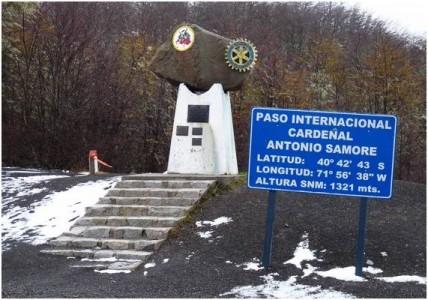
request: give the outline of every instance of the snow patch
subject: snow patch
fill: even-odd
[[[240,264],[236,264],[235,266],[238,267],[244,267],[243,270],[258,271],[263,269],[263,265],[262,267],[260,261],[258,258],[253,258],[252,261]]]
[[[314,273],[318,274],[319,276],[326,277],[334,278],[339,280],[346,281],[362,282],[367,281],[365,278],[355,275],[355,267],[353,266],[348,266],[350,267],[346,267],[340,268],[341,267],[331,269],[327,271],[315,271]],[[380,269],[376,268],[370,267],[364,268],[363,267],[363,271],[366,272],[373,274],[378,274],[384,272]]]
[[[164,264],[169,262],[169,258],[165,258],[167,259],[163,259],[162,263]]]
[[[55,192],[44,197],[41,201],[33,203],[28,207],[13,206],[3,213],[2,220],[2,240],[3,250],[7,250],[12,241],[17,241],[29,243],[36,245],[45,243],[48,240],[58,236],[69,229],[77,219],[85,213],[85,208],[94,204],[106,193],[106,189],[110,187],[114,182],[118,181],[120,177],[113,177],[113,178],[87,182],[78,184],[65,191],[59,192]],[[53,175],[48,177],[44,176],[36,176],[38,181],[42,178],[58,178],[63,176]],[[34,181],[33,177],[30,181]]]
[[[296,276],[292,276],[286,281],[278,281],[273,279],[277,274],[269,274],[261,277],[265,283],[257,286],[240,286],[233,288],[231,291],[218,295],[223,296],[233,295],[240,298],[288,298],[301,299],[305,298],[308,299],[331,298],[341,299],[346,298],[356,298],[352,295],[329,289],[324,290],[319,286],[309,286],[300,284],[296,284]]]
[[[191,254],[190,254],[186,257],[185,258],[186,260],[190,260],[190,259],[195,253],[196,252],[191,252]]]
[[[381,268],[376,268],[369,266],[365,268],[363,268],[364,273],[365,272],[367,272],[371,274],[378,274],[383,273],[383,270],[379,269]]]
[[[233,221],[232,218],[223,216],[211,221],[198,221],[194,224],[199,228],[206,226],[215,227],[224,224],[226,224]],[[195,233],[199,235],[199,237],[206,239],[211,238],[214,231],[212,230],[208,230],[210,231],[201,232],[197,232]],[[214,241],[212,240],[207,241],[211,243]],[[215,239],[223,237],[221,236],[217,237]]]
[[[402,276],[386,277],[377,277],[376,279],[391,283],[400,282],[417,282],[415,283],[426,285],[426,277],[424,277],[413,275],[400,275]]]
[[[316,271],[317,269],[317,268],[309,264],[305,264],[305,268],[301,271],[303,271],[303,274],[302,278],[306,277],[310,275]]]
[[[47,188],[34,188],[30,190],[25,190],[17,193],[15,196],[16,197],[21,197],[33,195],[38,194],[42,192],[47,190]]]
[[[156,266],[156,263],[148,263],[144,265],[145,270],[146,269],[151,268]]]
[[[387,257],[388,256],[387,252],[383,251],[379,253],[384,257]]]
[[[19,192],[23,193],[27,192],[32,189],[33,186],[41,183],[45,181],[49,181],[55,179],[70,177],[66,175],[34,175],[36,176],[14,177],[6,177],[2,176],[2,193],[11,194],[19,193]],[[7,172],[10,173],[12,172]]]
[[[283,263],[284,264],[292,264],[296,266],[297,268],[302,269],[302,265],[301,265],[303,261],[312,261],[314,260],[319,261],[323,261],[315,256],[315,251],[310,250],[309,247],[309,243],[308,234],[306,231],[302,236],[301,240],[297,246],[295,251],[294,252],[294,257]]]
[[[206,239],[211,238],[212,236],[213,231],[207,231],[205,232],[198,232],[196,233],[200,236],[199,237]]]
[[[212,221],[198,221],[195,223],[197,227],[204,227],[205,225],[210,226],[218,226],[224,224],[226,224],[233,221],[233,219],[229,217],[222,216]]]

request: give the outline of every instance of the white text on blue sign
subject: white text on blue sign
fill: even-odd
[[[396,117],[387,115],[324,112],[266,108],[254,108],[251,117],[250,149],[248,175],[248,186],[252,188],[354,196],[389,199],[392,193],[394,153],[396,129]]]

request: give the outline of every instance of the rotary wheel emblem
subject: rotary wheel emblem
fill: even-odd
[[[195,38],[195,34],[193,30],[190,26],[185,25],[178,28],[177,28],[173,35],[172,39],[172,43],[174,47],[177,51],[185,51],[191,48],[194,42]]]
[[[249,41],[245,39],[236,39],[232,40],[226,48],[225,55],[226,62],[229,67],[240,72],[246,72],[250,70],[254,66],[257,59],[257,51],[254,45]]]

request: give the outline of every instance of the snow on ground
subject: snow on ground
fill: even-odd
[[[334,298],[338,299],[349,298],[356,298],[352,295],[329,289],[323,289],[319,286],[309,286],[296,283],[296,276],[291,277],[285,281],[278,281],[273,278],[279,274],[274,273],[263,276],[259,276],[264,280],[264,284],[256,286],[242,286],[234,288],[230,291],[219,295],[222,296],[234,296],[240,298],[282,298],[305,299]]]
[[[212,221],[198,221],[194,224],[199,228],[209,226],[210,228],[220,226],[218,225],[226,224],[233,221],[233,219],[229,217],[222,216]],[[205,231],[200,231],[195,233],[199,236],[199,237],[204,239],[208,239],[212,237],[214,232],[213,230],[209,230]],[[221,236],[217,237],[215,239],[223,237]],[[213,240],[209,240],[209,242],[213,242]]]
[[[45,190],[45,188],[34,188],[35,185],[48,181],[55,179],[69,177],[68,175],[37,175],[17,177],[9,177],[8,172],[2,171],[2,201],[3,205],[10,203],[16,200],[16,197],[22,197],[31,195],[39,193]],[[8,197],[4,198],[4,195],[7,195]],[[9,197],[12,193],[13,197]]]
[[[156,263],[148,263],[144,265],[145,270],[146,269],[151,268],[156,266]]]
[[[292,264],[296,266],[297,268],[302,269],[302,265],[301,265],[303,261],[314,261],[312,260],[320,261],[322,261],[315,256],[315,251],[310,250],[309,247],[308,233],[305,232],[302,236],[301,240],[297,246],[295,251],[294,252],[294,257],[289,260],[283,263],[284,264]]]
[[[426,285],[426,277],[424,277],[413,275],[400,275],[402,276],[386,277],[377,277],[376,279],[391,283],[398,282],[417,282],[415,283]]]
[[[195,223],[197,227],[212,226],[220,226],[218,225],[226,224],[233,221],[233,219],[229,217],[222,216],[212,221],[198,221]]]
[[[192,251],[190,255],[189,253],[189,255],[185,257],[185,260],[189,261],[191,257],[195,255],[195,252]]]
[[[110,188],[121,177],[114,177],[107,179],[102,179],[78,184],[67,190],[60,192],[55,192],[44,197],[41,201],[33,203],[28,207],[13,206],[11,202],[20,199],[15,196],[8,199],[12,206],[4,211],[2,217],[2,242],[3,250],[9,249],[11,241],[17,241],[30,243],[34,245],[45,243],[49,239],[58,236],[69,229],[76,219],[83,215],[86,207],[94,204],[106,193],[106,189]],[[2,175],[3,189],[6,184],[7,191],[15,191],[19,193],[24,193],[31,194],[31,186],[37,183],[44,181],[69,176],[55,175],[42,175],[38,176],[18,177],[4,180]]]
[[[212,236],[213,231],[206,231],[204,232],[198,232],[196,233],[200,236],[199,237],[206,239],[211,238]]]
[[[392,277],[375,277],[372,279],[368,279],[361,277],[355,275],[355,266],[333,268],[325,271],[320,271],[318,267],[314,266],[309,262],[323,262],[316,255],[317,251],[309,249],[309,240],[308,233],[305,232],[297,246],[295,251],[293,257],[283,264],[293,264],[299,269],[303,271],[303,275],[295,275],[291,276],[285,281],[274,280],[274,276],[278,276],[277,272],[259,277],[265,280],[263,284],[255,286],[239,286],[235,287],[228,292],[218,295],[221,296],[233,296],[239,298],[284,298],[307,299],[330,298],[357,298],[353,295],[329,289],[322,289],[321,286],[309,286],[296,283],[297,279],[306,277],[310,275],[318,275],[322,277],[328,277],[343,281],[360,282],[365,282],[368,280],[382,280],[388,282],[415,282],[419,284],[426,284],[426,277],[404,275]],[[252,262],[234,265],[237,267],[245,266],[243,270],[256,271],[263,269],[258,258],[253,258]],[[384,272],[381,269],[373,267],[373,262],[368,259],[370,265],[362,269],[364,272],[376,275]],[[326,249],[322,249],[321,253],[326,252]],[[232,263],[229,259],[226,263]]]
[[[243,270],[259,271],[260,270],[264,269],[262,265],[261,267],[261,263],[259,259],[257,258],[253,258],[252,261],[240,264],[236,264],[235,266],[238,267],[244,267]]]
[[[355,268],[354,266],[351,266],[347,267],[342,267],[344,268],[339,267],[335,268],[325,271],[313,271],[318,275],[324,277],[328,277],[333,278],[344,281],[348,281],[359,282],[367,281],[365,278],[358,276],[355,275]],[[382,270],[370,267],[366,268],[363,268],[363,271],[366,272],[373,274],[377,274],[382,272]]]

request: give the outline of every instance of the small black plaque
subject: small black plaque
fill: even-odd
[[[188,136],[188,128],[190,127],[186,126],[177,126],[176,131],[176,135],[179,136]]]
[[[192,123],[208,123],[209,119],[209,105],[188,105],[188,109],[187,122]]]
[[[201,146],[202,144],[202,139],[200,138],[192,138],[192,146]]]
[[[192,135],[196,135],[197,136],[202,135],[203,131],[203,128],[199,127],[195,127],[197,128],[192,128]]]

